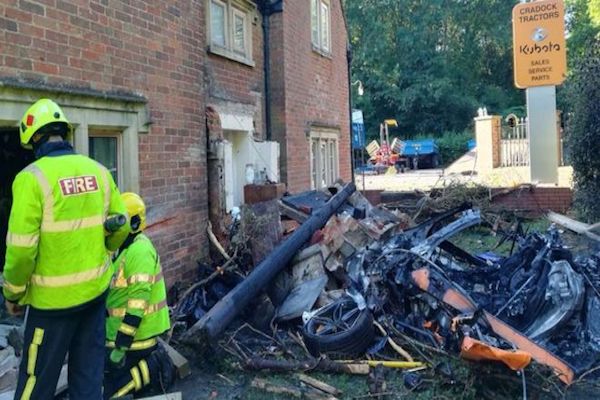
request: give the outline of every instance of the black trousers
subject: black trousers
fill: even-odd
[[[121,368],[112,368],[110,361],[106,362],[106,371],[104,381],[104,399],[123,397],[134,392],[146,391],[152,388],[159,389],[161,382],[161,361],[159,352],[164,351],[159,349],[159,345],[156,345],[151,348],[143,350],[133,350],[127,351],[125,365]],[[112,349],[107,349],[107,360]]]
[[[40,310],[30,307],[25,329],[23,355],[20,366],[15,399],[49,400],[53,399],[57,383],[65,357],[68,352],[68,391],[70,400],[101,400],[104,364],[105,316],[105,295],[85,305],[66,311],[50,311]]]

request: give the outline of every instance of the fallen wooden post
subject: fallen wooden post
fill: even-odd
[[[590,225],[570,218],[564,215],[553,212],[547,212],[547,218],[552,222],[562,226],[569,230],[587,237],[590,239],[600,242],[600,235],[593,232],[593,228],[594,229],[598,228],[599,224]]]
[[[331,395],[305,391],[298,388],[287,386],[277,385],[270,382],[264,379],[259,378],[255,378],[251,383],[251,387],[262,390],[269,393],[281,395],[286,395],[291,396],[297,398],[304,398],[314,400],[337,400],[337,398]]]

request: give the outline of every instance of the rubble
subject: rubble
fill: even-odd
[[[449,365],[436,359],[440,354],[477,362],[495,362],[519,373],[526,391],[525,369],[532,369],[532,362],[546,367],[565,384],[596,376],[600,365],[600,324],[594,314],[600,312],[600,254],[574,254],[564,243],[558,229],[553,224],[547,232],[525,232],[520,223],[504,222],[495,216],[491,218],[466,203],[451,209],[436,209],[423,214],[423,207],[414,208],[414,217],[373,206],[352,188],[339,186],[336,194],[312,192],[280,200],[278,204],[283,218],[289,218],[300,224],[262,263],[247,274],[237,272],[238,283],[231,285],[216,303],[206,302],[207,286],[185,312],[197,314],[180,339],[196,345],[207,337],[241,361],[241,367],[253,370],[321,372],[371,375],[373,390],[386,388],[385,372],[372,372],[384,368],[401,368],[404,384],[410,390],[420,390],[427,385],[421,374],[425,368],[452,386],[457,379]],[[511,249],[505,254],[495,254],[492,248],[481,254],[473,254],[463,249],[455,238],[463,231],[482,224],[489,226],[498,237],[499,244]],[[236,322],[228,334],[221,334],[240,315],[246,322],[264,301],[270,302],[269,325],[260,330]],[[229,280],[234,273],[230,270],[215,277]],[[268,299],[258,296],[263,290],[269,294]],[[265,263],[272,263],[266,275]],[[203,308],[201,313],[194,312],[194,307]],[[254,305],[243,312],[247,304]]]

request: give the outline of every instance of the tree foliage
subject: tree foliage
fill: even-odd
[[[354,96],[356,106],[364,109],[367,128],[374,129],[384,118],[397,118],[402,137],[416,134],[440,134],[446,131],[462,131],[469,126],[479,107],[484,106],[491,112],[499,112],[510,107],[522,105],[524,96],[513,86],[511,9],[517,2],[504,0],[345,0],[353,55],[353,78],[361,80],[365,88],[365,97]]]
[[[575,205],[581,219],[595,222],[600,221],[600,203],[597,199],[600,191],[600,140],[600,84],[600,0],[568,0],[567,5],[568,18],[567,22],[569,65],[570,69],[568,79],[562,93],[562,106],[567,116],[566,133],[565,139],[568,155],[574,170],[575,192]]]
[[[600,143],[598,139],[600,135],[600,43],[596,41],[588,47],[584,57],[579,60],[573,73],[573,77],[568,87],[568,103],[571,107],[569,122],[567,128],[569,153],[574,171],[574,179],[576,188],[575,197],[575,203],[581,217],[589,221],[600,222],[600,203],[597,196],[600,192]]]

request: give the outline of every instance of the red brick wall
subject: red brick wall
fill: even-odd
[[[272,46],[273,112],[273,122],[274,136],[280,140],[282,161],[282,177],[291,193],[310,189],[310,150],[307,135],[311,123],[335,127],[339,127],[341,133],[339,145],[340,165],[340,177],[347,181],[351,179],[347,57],[347,34],[340,0],[332,0],[331,7],[332,57],[325,57],[312,50],[311,38],[310,1],[285,0],[283,14],[272,17]]]
[[[570,210],[572,206],[573,196],[572,189],[563,187],[524,187],[516,190],[498,188],[492,189],[493,201],[493,207],[505,210],[513,210],[533,215],[541,215],[549,210],[560,213],[565,213]],[[406,196],[395,196],[395,192],[386,192],[379,190],[369,190],[363,195],[374,205],[378,205],[382,202],[395,202],[401,199],[406,202]],[[419,199],[414,199],[415,203]]]
[[[520,189],[504,194],[502,189],[493,190],[492,194],[498,194],[494,197],[493,204],[502,208],[527,212],[538,215],[550,210],[560,213],[565,213],[571,208],[573,197],[571,188],[551,187],[533,187]]]
[[[159,225],[149,231],[158,248],[169,284],[192,273],[196,259],[208,253],[205,231],[207,216],[205,119],[203,87],[203,67],[205,60],[204,0],[146,0],[39,0],[3,0],[0,5],[0,76],[36,80],[56,84],[65,84],[111,91],[132,91],[146,96],[152,122],[149,134],[140,136],[140,179],[141,193],[155,219],[148,222],[174,217],[170,222]]]
[[[249,66],[216,54],[208,53],[206,69],[206,79],[208,83],[208,102],[229,101],[255,107],[254,117],[256,134],[257,137],[264,137],[264,70],[262,16],[257,9],[252,15],[257,17],[255,21],[251,23],[252,29],[252,55],[255,66]],[[207,3],[202,2],[205,8]],[[205,43],[207,48],[209,43]]]

